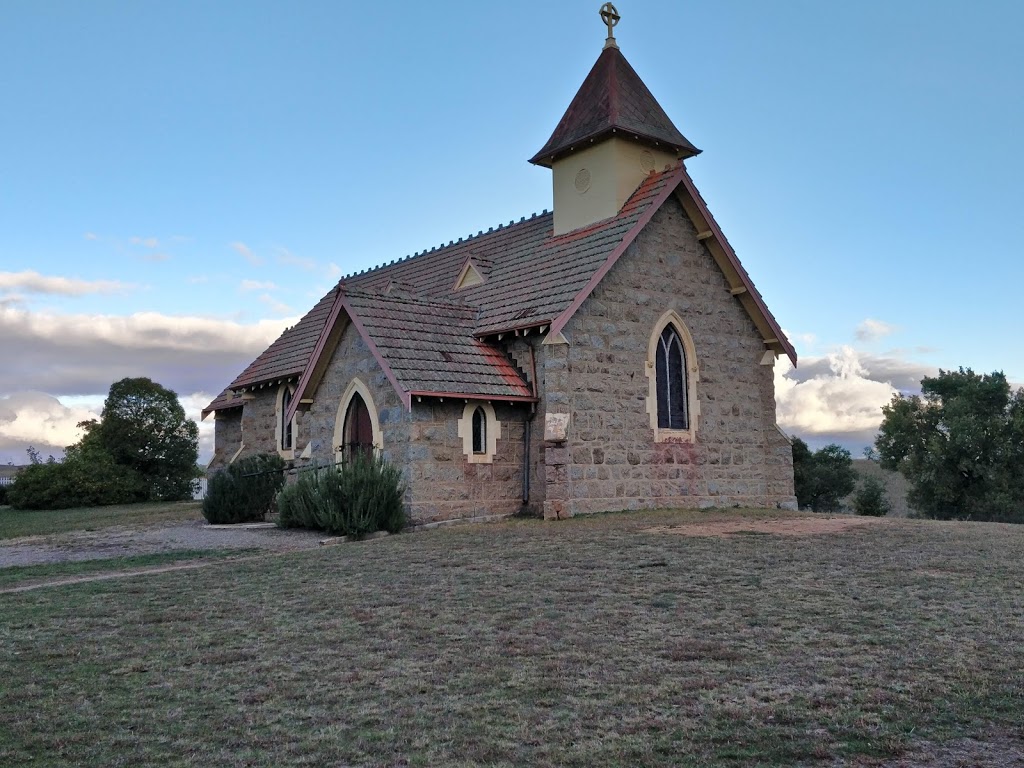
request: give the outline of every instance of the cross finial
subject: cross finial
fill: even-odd
[[[614,5],[610,2],[606,2],[601,8],[599,13],[601,18],[608,28],[608,36],[605,42],[604,48],[618,48],[613,33],[613,28],[618,24],[620,17]]]

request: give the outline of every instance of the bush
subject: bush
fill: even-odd
[[[322,530],[333,535],[343,535],[358,538],[379,530],[395,533],[405,527],[406,521],[402,500],[404,490],[400,470],[379,457],[369,457],[358,454],[342,467],[320,467],[301,473],[297,480],[283,489],[278,498],[279,524],[283,527],[300,527]]]
[[[259,454],[239,460],[209,478],[206,498],[203,502],[202,513],[210,524],[231,524],[265,520],[266,515],[274,511],[276,497],[284,483],[285,462],[277,454]]]
[[[6,485],[0,485],[0,506],[8,505],[8,491]]]
[[[835,444],[828,445],[816,452],[811,452],[805,442],[798,438],[794,438],[792,445],[795,493],[800,509],[811,509],[816,512],[837,512],[840,508],[840,500],[854,490],[856,482],[850,452]]]
[[[879,517],[888,515],[891,505],[887,497],[885,484],[878,478],[870,476],[863,479],[852,500],[854,510],[858,515]]]
[[[69,449],[65,459],[60,462],[53,460],[32,464],[21,471],[16,481],[8,490],[8,501],[15,509],[56,509],[136,503],[147,499],[148,493],[143,479],[132,469],[118,464],[107,454],[102,451]]]

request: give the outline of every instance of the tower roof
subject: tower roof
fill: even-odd
[[[674,151],[683,159],[701,152],[681,134],[621,52],[617,46],[606,46],[588,75],[546,144],[529,162],[549,168],[558,156],[612,135],[617,135],[660,148]]]

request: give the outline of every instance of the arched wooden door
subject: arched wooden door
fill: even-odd
[[[358,393],[354,393],[347,409],[344,425],[344,439],[343,446],[345,459],[358,453],[364,455],[371,455],[373,448],[373,435],[371,418],[367,407],[363,399]]]

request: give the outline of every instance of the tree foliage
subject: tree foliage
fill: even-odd
[[[64,460],[41,461],[36,450],[28,449],[32,464],[21,472],[9,491],[9,501],[17,508],[50,509],[128,503],[150,500],[182,500],[191,498],[198,454],[198,426],[188,419],[174,392],[146,378],[127,378],[112,384],[102,412],[102,420],[79,423],[86,432],[79,442],[66,448]]]
[[[869,476],[863,478],[853,497],[852,504],[857,515],[880,517],[887,515],[891,509],[891,504],[888,499],[884,482],[877,477]]]
[[[1024,520],[1024,388],[1013,392],[1003,373],[975,374],[970,368],[956,371],[940,371],[938,377],[925,377],[922,381],[922,394],[911,396],[896,395],[883,410],[883,419],[876,445],[883,467],[900,471],[909,481],[908,501],[918,512],[930,518],[1020,522]]]
[[[802,439],[794,437],[792,445],[795,493],[797,497],[798,505],[802,509],[811,509],[816,512],[835,512],[839,510],[841,499],[853,491],[856,483],[850,452],[835,444],[828,445],[813,453]]]

